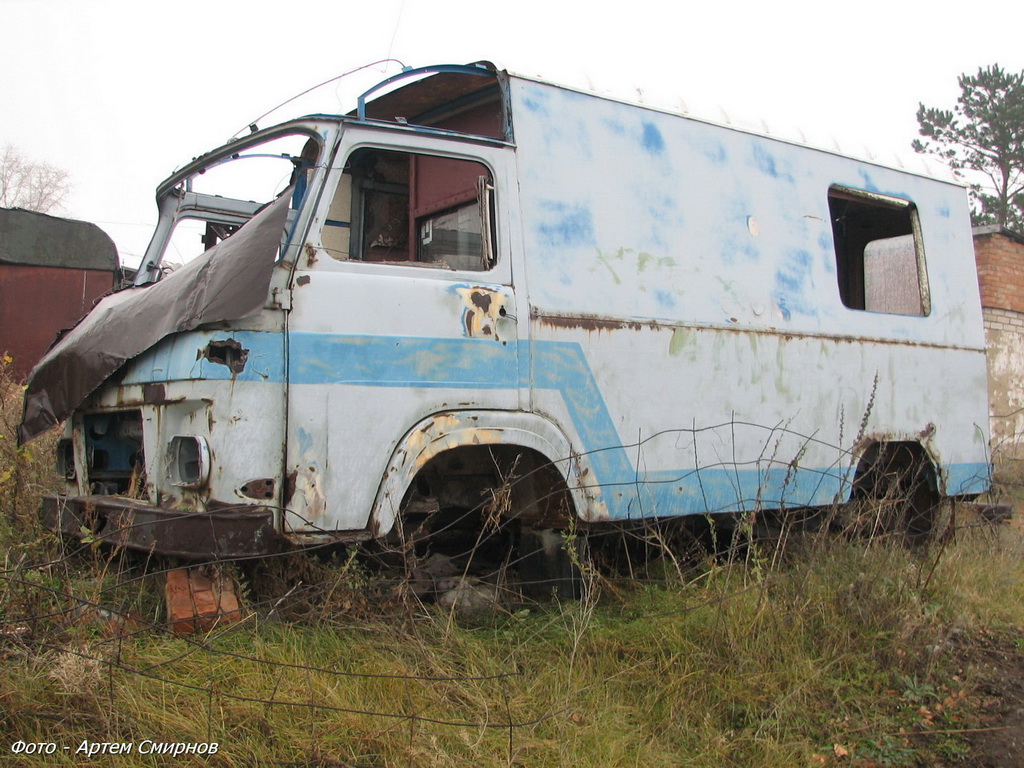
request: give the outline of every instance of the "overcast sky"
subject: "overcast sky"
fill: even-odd
[[[916,104],[952,107],[958,94],[957,76],[995,62],[1012,71],[1024,71],[1024,3],[978,2],[945,6],[889,0],[671,3],[664,0],[632,0],[622,3],[528,0],[486,3],[475,0],[290,0],[281,4],[212,0],[151,3],[138,0],[0,0],[0,144],[13,143],[24,155],[68,169],[75,185],[62,214],[98,223],[114,238],[125,264],[137,265],[155,220],[155,185],[189,159],[222,143],[264,113],[310,86],[365,64],[392,56],[410,66],[490,60],[512,71],[681,108],[719,122],[730,121],[832,148],[834,138],[844,152],[920,168],[908,145],[916,137]],[[391,72],[377,66],[326,87],[260,122],[261,127],[309,111],[349,111],[356,95]]]

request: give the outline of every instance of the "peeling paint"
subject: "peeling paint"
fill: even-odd
[[[463,321],[465,335],[472,338],[492,338],[496,340],[503,339],[499,332],[499,322],[506,314],[507,295],[488,287],[473,286],[475,287],[456,287],[456,291],[462,299],[464,304]]]
[[[310,521],[314,521],[324,518],[327,510],[327,501],[323,489],[317,463],[311,463],[300,467],[296,472],[295,488],[294,495],[301,497],[303,502],[303,517]]]
[[[318,252],[316,247],[310,243],[306,243],[304,248],[306,256],[306,267],[311,268],[316,264],[318,257]]]

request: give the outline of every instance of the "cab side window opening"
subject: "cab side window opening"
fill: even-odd
[[[916,207],[908,201],[842,187],[834,186],[829,191],[828,201],[835,248],[840,296],[845,307],[864,311],[926,317],[931,312],[924,259]]]
[[[359,149],[348,158],[342,180],[329,209],[322,239],[324,246],[333,257],[375,262],[428,264],[448,269],[482,271],[492,267],[494,251],[490,227],[493,190],[492,179],[486,167],[478,162],[376,149]]]

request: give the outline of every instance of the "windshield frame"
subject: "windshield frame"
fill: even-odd
[[[292,206],[297,213],[289,218],[289,232],[282,249],[283,259],[296,241],[294,233],[303,231],[308,222],[308,207],[303,213],[308,190],[318,188],[319,178],[326,170],[339,132],[339,120],[327,120],[319,116],[315,118],[302,118],[277,125],[223,145],[193,160],[158,185],[156,195],[158,214],[157,224],[133,283],[138,286],[159,281],[164,273],[162,266],[167,257],[172,235],[177,224],[186,219],[238,227],[243,226],[258,210],[274,200],[253,201],[193,191],[193,181],[209,170],[233,162],[240,162],[265,153],[241,154],[269,142],[290,136],[305,136],[316,142],[317,152],[315,159],[305,161],[314,171],[306,184],[296,191]],[[290,160],[297,168],[304,159],[298,156],[278,154],[269,156]]]

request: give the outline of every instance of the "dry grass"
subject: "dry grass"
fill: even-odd
[[[19,451],[10,438],[18,391],[8,389],[4,407],[2,540],[8,552],[0,578],[0,750],[18,741],[54,743],[71,751],[19,759],[26,765],[78,764],[74,751],[82,742],[218,742],[216,756],[178,758],[175,764],[345,766],[653,766],[934,765],[954,762],[965,748],[957,736],[938,733],[972,727],[971,670],[960,660],[974,633],[1024,628],[1024,542],[1017,527],[962,524],[954,541],[919,552],[871,541],[816,539],[793,545],[784,563],[748,551],[738,562],[668,560],[659,583],[605,582],[594,572],[583,601],[554,603],[459,623],[450,614],[373,584],[351,559],[283,561],[247,571],[247,596],[254,611],[246,621],[186,640],[163,632],[159,575],[146,575],[140,564],[92,550],[62,553],[34,522],[34,505],[51,467],[43,450]],[[154,757],[133,754],[116,757],[119,766],[154,765]],[[907,732],[936,731],[927,739],[906,737]],[[131,622],[110,622],[117,615],[131,614]]]

